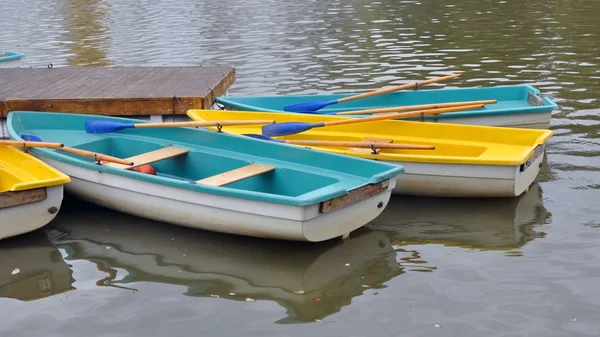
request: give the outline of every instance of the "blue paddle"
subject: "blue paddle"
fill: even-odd
[[[437,114],[449,112],[459,111],[472,109],[483,108],[485,104],[474,104],[455,107],[432,109],[417,111],[402,113],[393,113],[361,118],[350,118],[327,122],[314,123],[298,122],[285,122],[266,125],[262,125],[262,134],[270,137],[275,136],[281,136],[294,134],[306,131],[316,127],[320,127],[338,125],[367,122],[373,121],[394,119]]]
[[[398,144],[387,143],[365,142],[326,141],[306,140],[279,140],[259,134],[244,134],[242,135],[263,140],[296,145],[318,146],[337,147],[367,148],[376,149],[376,148],[397,149],[419,149],[434,150],[436,146],[428,145],[420,145]]]
[[[452,75],[425,80],[413,83],[410,83],[382,89],[366,93],[350,96],[332,100],[304,102],[284,106],[283,110],[289,112],[298,112],[303,113],[314,112],[326,106],[330,105],[354,100],[364,98],[371,97],[409,88],[413,88],[417,90],[419,86],[459,77],[463,74],[460,73]]]
[[[245,120],[237,121],[233,120],[219,121],[202,121],[182,122],[160,123],[125,123],[103,120],[89,120],[85,122],[86,133],[107,133],[114,132],[129,128],[160,128],[183,127],[196,127],[215,126],[220,129],[221,126],[242,125],[250,125],[275,123],[275,120]]]

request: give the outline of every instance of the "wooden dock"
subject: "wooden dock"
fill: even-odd
[[[46,68],[18,68],[0,69],[0,119],[6,116],[9,111],[19,110],[61,112],[120,116],[185,115],[186,109],[209,109],[213,105],[215,97],[222,96],[235,81],[235,68],[227,66],[202,66],[198,67],[68,67]]]

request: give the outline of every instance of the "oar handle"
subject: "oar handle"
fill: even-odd
[[[479,100],[477,101],[468,101],[458,102],[440,103],[419,105],[405,106],[385,108],[381,108],[361,110],[341,112],[336,113],[336,115],[351,115],[372,114],[387,113],[396,112],[417,110],[422,109],[433,109],[451,107],[468,105],[481,104],[493,104],[497,103],[497,100]]]
[[[394,119],[430,115],[451,112],[482,108],[484,107],[484,104],[479,104],[475,105],[468,105],[456,107],[442,108],[437,109],[423,110],[411,112],[401,113],[395,113],[387,114],[376,116],[360,118],[354,118],[328,122],[324,122],[322,126],[328,126],[349,124],[374,121],[390,119]]]
[[[354,142],[332,141],[301,140],[284,140],[285,143],[298,145],[319,146],[344,147],[371,148],[398,149],[413,149],[434,150],[436,146],[430,145],[423,145],[401,144],[380,143],[372,142]]]
[[[420,86],[442,81],[455,78],[462,76],[462,73],[455,74],[416,82],[415,82],[382,89],[357,95],[341,98],[337,100],[340,103],[358,99],[370,97],[400,90],[411,88],[415,88],[415,90]]]
[[[103,160],[106,161],[113,162],[125,165],[133,165],[133,163],[122,159],[110,156],[104,154],[96,153],[80,149],[66,147],[61,143],[42,142],[32,141],[1,140],[0,145],[13,146],[19,146],[31,148],[32,147],[40,147],[51,148],[75,154],[95,159],[99,161]]]
[[[31,141],[27,141],[5,140],[0,140],[0,145],[11,146],[32,147],[41,147],[54,148],[56,149],[64,147],[64,144],[60,143],[43,142]]]
[[[184,127],[193,127],[216,126],[223,126],[246,125],[255,125],[272,124],[276,122],[275,120],[224,120],[222,121],[203,121],[181,122],[157,123],[144,123],[134,124],[134,128],[161,128]]]
[[[80,149],[70,148],[72,147],[63,147],[57,149],[59,150],[67,152],[86,157],[92,158],[98,161],[105,161],[117,163],[130,166],[133,165],[133,162],[124,160],[120,158],[115,157],[103,154]]]

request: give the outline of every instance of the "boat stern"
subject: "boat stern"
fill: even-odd
[[[545,152],[546,144],[542,143],[536,146],[533,152],[529,157],[523,164],[516,166],[514,189],[514,197],[519,196],[529,189],[529,188],[534,182],[540,171],[543,161]]]
[[[351,232],[367,224],[379,216],[388,205],[392,192],[396,185],[396,178],[391,178],[375,184],[369,184],[351,191],[346,195],[328,200],[320,203],[307,209],[307,220],[302,222],[302,235],[304,240],[312,242],[324,241],[338,237],[344,238],[348,237]]]

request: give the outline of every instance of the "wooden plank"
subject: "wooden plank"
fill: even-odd
[[[108,163],[104,165],[113,167],[127,169],[132,169],[144,165],[170,158],[184,154],[186,154],[191,150],[171,146],[167,147],[153,151],[148,152],[138,155],[126,158],[125,160],[130,161],[135,164],[131,166],[115,163]]]
[[[222,96],[235,80],[235,68],[228,66],[202,67],[59,67],[50,69],[46,68],[16,68],[0,69],[0,97],[6,100],[8,107],[4,104],[0,104],[0,116],[5,116],[8,110],[24,110],[98,114],[103,115],[128,115],[185,114],[186,110],[191,108],[202,109],[209,109],[214,102],[215,97]]]
[[[42,201],[47,198],[46,191],[45,187],[40,188],[22,191],[0,193],[0,209],[32,203]]]
[[[361,142],[374,143],[393,143],[393,139],[379,138],[369,138],[369,137],[361,140]],[[371,153],[373,150],[369,148],[350,148],[350,150],[357,152]]]
[[[357,189],[351,191],[347,194],[343,196],[332,199],[321,203],[320,206],[320,213],[327,213],[336,209],[348,206],[352,204],[370,197],[381,193],[387,190],[389,185],[389,180],[386,180],[377,184],[370,184]]]
[[[201,180],[195,181],[198,183],[214,186],[222,186],[236,182],[245,179],[267,172],[271,171],[275,169],[275,167],[259,164],[252,164],[240,168],[229,171],[219,174]]]

